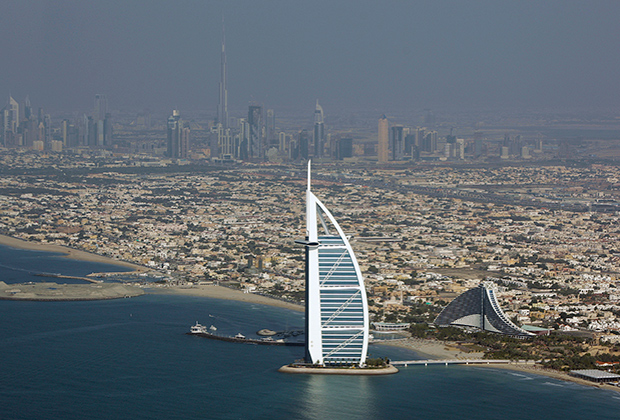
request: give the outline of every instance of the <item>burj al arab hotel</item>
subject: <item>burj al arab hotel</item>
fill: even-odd
[[[295,242],[305,245],[306,271],[306,363],[321,366],[346,365],[364,366],[367,357],[369,333],[369,322],[367,298],[360,269],[350,243],[331,213],[311,191],[311,166],[308,162],[308,184],[306,194],[306,238]]]

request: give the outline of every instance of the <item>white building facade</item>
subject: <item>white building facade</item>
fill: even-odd
[[[364,365],[367,357],[369,332],[369,323],[367,298],[360,269],[349,241],[332,215],[310,189],[310,162],[308,168],[308,188],[306,194],[306,205],[307,229],[305,241],[295,241],[306,246],[306,362],[316,365]]]

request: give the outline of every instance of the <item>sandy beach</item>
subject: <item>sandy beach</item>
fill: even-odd
[[[71,301],[94,300],[103,300],[134,297],[143,295],[144,291],[141,288],[122,284],[114,283],[78,284],[60,284],[52,282],[45,282],[30,284],[6,284],[0,280],[0,299],[28,301]]]
[[[464,352],[460,350],[455,343],[413,338],[405,338],[407,339],[392,340],[376,344],[387,345],[410,349],[416,351],[422,358],[435,359],[481,359],[484,353]],[[568,373],[545,368],[536,364],[511,363],[509,364],[496,364],[492,365],[480,364],[473,364],[467,365],[471,367],[491,369],[504,369],[524,373],[536,374],[559,380],[572,382],[582,385],[589,386],[611,391],[620,392],[620,387],[607,384],[601,384],[585,380],[571,376]]]
[[[251,293],[245,293],[242,291],[236,290],[221,286],[213,285],[177,286],[166,286],[168,285],[159,286],[153,285],[153,287],[144,290],[148,293],[171,294],[215,298],[267,305],[298,311],[304,311],[304,306],[267,297]]]
[[[503,369],[515,371],[523,373],[528,373],[540,375],[559,380],[572,382],[581,385],[594,387],[605,390],[620,392],[620,387],[608,384],[593,382],[571,376],[567,373],[545,368],[538,365],[528,365],[516,364],[481,365],[469,365],[472,366],[483,368]]]
[[[238,301],[273,306],[298,311],[304,311],[304,306],[267,297],[215,285],[176,286],[160,285],[154,285],[143,290],[148,293],[195,296]],[[465,352],[454,343],[412,338],[387,341],[386,342],[376,341],[375,344],[388,345],[410,349],[416,351],[422,358],[437,359],[475,359],[482,358],[483,353]],[[85,261],[113,264],[129,268],[137,271],[147,271],[146,267],[83,251],[52,244],[44,244],[26,241],[0,234],[0,244],[16,248],[63,253],[68,258]],[[620,392],[620,387],[604,384],[600,384],[573,377],[563,372],[543,368],[538,365],[513,364],[499,365],[468,365],[481,368],[504,369],[526,373],[542,375],[559,380],[568,381],[582,385]],[[96,299],[105,299],[111,297],[105,296],[92,296]],[[380,334],[376,334],[375,338],[380,339]],[[90,284],[89,289],[94,288]]]
[[[148,269],[142,266],[124,261],[115,260],[115,259],[84,251],[53,244],[45,244],[27,241],[20,239],[4,235],[0,235],[0,245],[3,245],[15,248],[61,253],[66,254],[64,257],[77,260],[101,263],[112,264],[124,267],[129,268],[135,271],[147,271]]]
[[[459,348],[454,344],[440,341],[415,338],[405,338],[380,342],[381,334],[374,333],[375,340],[374,344],[386,345],[414,350],[420,357],[428,359],[481,359],[484,353],[478,352],[466,352]]]

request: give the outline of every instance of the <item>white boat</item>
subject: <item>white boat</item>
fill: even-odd
[[[239,339],[244,339],[246,338],[243,334],[239,333],[233,337]]]
[[[206,327],[196,322],[196,324],[192,326],[191,325],[190,331],[193,335],[194,334],[206,333]]]
[[[208,328],[212,331],[216,331],[218,329],[213,325],[212,325]]]

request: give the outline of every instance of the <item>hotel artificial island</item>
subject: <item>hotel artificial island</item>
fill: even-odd
[[[360,268],[350,243],[341,228],[327,208],[311,191],[311,163],[308,161],[308,181],[306,195],[306,239],[294,241],[305,247],[306,302],[305,315],[306,342],[304,362],[283,366],[280,371],[291,373],[378,374],[397,373],[397,369],[389,365],[379,366],[367,366],[369,335],[369,313],[366,292]]]
[[[389,374],[399,372],[396,368],[388,363],[367,363],[369,336],[369,313],[365,287],[359,265],[349,241],[332,215],[322,202],[311,192],[311,165],[309,161],[308,166],[308,181],[306,195],[306,238],[295,242],[305,247],[306,305],[306,338],[304,362],[283,366],[280,371],[291,373],[368,374]],[[467,291],[455,299],[443,309],[434,322],[438,326],[454,326],[492,332],[525,339],[533,334],[513,324],[502,311],[496,298],[494,285],[484,282],[478,287]]]

